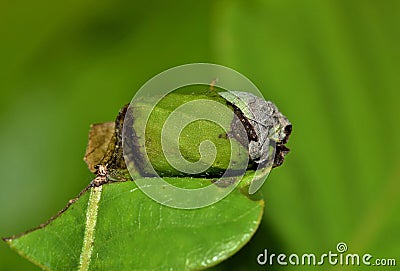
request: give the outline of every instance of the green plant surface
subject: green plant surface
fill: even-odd
[[[1,1],[0,6],[0,126],[0,167],[2,188],[0,192],[0,236],[9,236],[40,224],[58,211],[93,178],[82,159],[87,142],[86,137],[90,123],[110,121],[120,107],[132,99],[135,92],[151,77],[168,68],[191,62],[210,62],[228,66],[247,76],[293,123],[293,132],[288,145],[291,151],[282,167],[272,172],[262,188],[266,207],[260,227],[249,243],[235,255],[214,268],[218,270],[344,270],[346,266],[258,266],[256,258],[266,247],[272,253],[324,253],[335,248],[337,242],[346,241],[350,251],[360,253],[368,252],[377,257],[391,257],[400,262],[400,217],[400,128],[398,121],[400,114],[400,31],[400,1],[330,0],[182,1],[59,1],[39,0],[35,1]],[[0,270],[36,271],[40,269],[19,256],[4,243],[0,243]],[[366,270],[367,267],[350,266],[348,270]],[[388,267],[369,267],[375,270],[396,270]]]
[[[213,152],[215,152],[215,159],[211,161],[202,161],[204,165],[211,164],[202,174],[203,177],[207,175],[212,176],[221,176],[228,167],[233,170],[242,170],[248,163],[248,151],[240,142],[227,136],[234,115],[233,110],[228,107],[225,100],[218,95],[212,95],[207,86],[189,86],[179,90],[189,92],[192,94],[171,93],[164,97],[154,108],[151,102],[146,101],[136,102],[132,109],[133,127],[135,131],[140,131],[145,128],[142,136],[137,132],[139,151],[148,155],[148,161],[142,165],[138,165],[143,171],[152,172],[148,167],[154,168],[161,176],[179,176],[183,174],[169,164],[165,156],[166,151],[171,156],[178,157],[182,156],[185,160],[192,162],[200,161],[201,157],[199,150],[200,143],[206,141],[211,141],[215,148],[204,148],[204,157],[213,159]],[[182,131],[179,135],[174,135],[164,137],[165,142],[164,150],[161,139],[163,130],[167,120],[172,112],[184,104],[197,101],[197,107],[205,105],[198,100],[213,101],[222,105],[233,112],[227,115],[217,124],[211,121],[203,120],[192,121],[196,113],[196,108],[192,107],[193,113],[179,113],[179,121],[191,120],[191,121]],[[174,130],[179,131],[180,127],[178,121],[173,121],[170,125]],[[179,148],[165,148],[173,145],[175,139],[179,137]],[[218,108],[209,106],[209,112],[220,112]],[[151,112],[148,121],[145,116],[147,112]],[[228,164],[232,161],[232,165]]]
[[[8,244],[19,253],[45,270],[190,270],[204,269],[220,262],[235,253],[246,244],[258,228],[264,208],[263,200],[250,199],[237,189],[221,201],[213,205],[195,210],[176,209],[164,206],[146,196],[132,181],[125,181],[92,188],[85,192],[66,210],[48,224],[21,236],[7,240]],[[185,188],[201,187],[210,183],[208,179],[180,178],[167,178],[169,183]]]

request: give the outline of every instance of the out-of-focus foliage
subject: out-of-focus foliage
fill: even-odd
[[[75,1],[60,2],[40,1],[1,1],[0,6],[0,125],[0,167],[2,188],[0,192],[0,235],[7,236],[40,224],[58,211],[90,181],[92,176],[82,161],[90,123],[112,121],[121,106],[130,101],[134,93],[146,80],[167,68],[191,62],[213,62],[234,68],[254,81],[266,98],[272,100],[293,124],[293,134],[288,145],[292,149],[283,166],[274,170],[263,188],[266,205],[264,218],[261,227],[250,243],[234,257],[215,268],[219,270],[265,270],[256,264],[256,256],[266,248],[272,253],[324,253],[334,251],[338,242],[346,242],[351,252],[362,254],[367,252],[378,258],[396,258],[400,253],[398,229],[400,225],[400,156],[399,95],[400,79],[400,3],[396,1],[348,0],[306,1],[157,1],[145,2],[123,1]],[[40,270],[1,244],[0,249],[0,270]]]

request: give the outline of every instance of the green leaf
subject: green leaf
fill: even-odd
[[[175,209],[161,205],[148,197],[139,189],[133,181],[106,184],[99,187],[91,187],[75,200],[61,213],[47,224],[23,235],[6,239],[7,243],[20,254],[46,270],[193,270],[203,269],[219,263],[236,252],[247,243],[258,227],[262,216],[264,205],[263,200],[249,198],[236,189],[224,199],[213,205],[201,209],[191,210]],[[211,180],[192,178],[167,178],[168,183],[187,188],[201,187],[209,184]]]

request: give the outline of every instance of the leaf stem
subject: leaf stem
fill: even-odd
[[[95,229],[97,221],[98,206],[101,198],[102,186],[94,187],[90,191],[90,195],[87,209],[86,214],[85,231],[82,249],[80,257],[79,267],[78,270],[81,271],[85,271],[89,270],[90,263],[92,254],[95,235]]]

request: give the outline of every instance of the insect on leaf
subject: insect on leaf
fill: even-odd
[[[235,253],[248,242],[259,226],[265,204],[262,199],[249,196],[236,189],[221,201],[207,207],[192,210],[178,209],[167,207],[151,199],[140,190],[134,181],[124,177],[125,166],[121,164],[120,139],[118,132],[122,126],[121,117],[126,110],[125,106],[121,111],[115,123],[95,124],[91,128],[85,160],[90,170],[97,173],[96,179],[75,198],[70,201],[65,208],[47,222],[23,234],[4,239],[8,245],[21,255],[45,270],[84,270],[196,270],[205,269],[222,261]],[[212,179],[184,177],[167,177],[166,182],[179,187],[191,189],[212,185]],[[106,163],[110,170],[104,173],[105,164],[98,169],[97,165]],[[146,177],[149,186],[153,185],[150,177]]]

